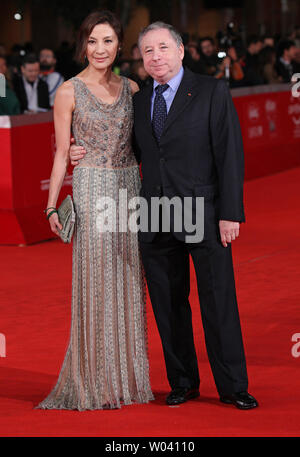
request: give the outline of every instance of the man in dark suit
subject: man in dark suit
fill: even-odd
[[[256,35],[250,35],[247,39],[247,51],[245,57],[243,70],[244,74],[244,78],[243,85],[247,86],[258,85],[264,84],[264,80],[262,75],[261,75],[259,63],[259,57],[263,44],[262,40]]]
[[[172,405],[181,403],[199,395],[199,375],[194,343],[189,300],[189,253],[192,257],[196,274],[208,356],[221,401],[245,410],[255,407],[259,404],[247,391],[248,385],[247,372],[236,297],[231,248],[231,242],[238,236],[240,223],[245,221],[243,202],[243,188],[244,166],[242,138],[237,114],[225,82],[208,76],[197,75],[182,67],[184,52],[180,35],[171,26],[161,23],[153,23],[140,33],[139,42],[145,68],[154,80],[153,87],[147,87],[134,95],[134,131],[136,155],[142,166],[142,185],[141,194],[151,206],[151,197],[193,197],[204,197],[204,236],[201,242],[186,242],[187,233],[184,226],[180,232],[175,229],[175,214],[170,215],[171,225],[169,233],[162,230],[162,219],[157,227],[149,221],[149,231],[139,233],[140,247],[150,296],[163,347],[168,379],[172,390],[167,399],[167,404]],[[196,221],[195,203],[192,208],[192,219]],[[162,207],[161,216],[165,213]]]
[[[163,348],[168,380],[172,390],[165,401],[169,405],[177,405],[198,396],[200,380],[194,343],[189,295],[190,286],[189,261],[191,254],[195,268],[208,356],[220,399],[223,403],[232,404],[241,409],[250,409],[258,406],[257,400],[247,392],[248,380],[236,295],[231,248],[231,243],[239,234],[239,224],[245,221],[243,202],[243,186],[244,166],[242,138],[237,114],[229,91],[225,82],[208,76],[198,75],[182,67],[184,52],[181,37],[172,26],[160,22],[149,25],[139,36],[139,45],[146,70],[153,78],[153,85],[145,87],[134,95],[134,146],[137,159],[142,165],[142,186],[140,195],[148,202],[148,211],[139,231],[140,247],[150,296]],[[158,215],[151,211],[151,205],[154,197],[170,199],[177,197],[182,201],[189,197],[193,205],[183,209],[184,213],[173,210],[170,214],[170,229],[165,232],[164,219],[169,208],[167,204],[161,206]],[[184,224],[178,229],[178,217],[190,219],[196,228],[203,222],[198,217],[196,197],[204,197],[204,237],[193,237]],[[79,148],[72,146],[70,155],[74,166],[84,153]]]
[[[49,92],[47,83],[43,81],[39,78],[40,68],[40,63],[35,55],[29,55],[24,58],[21,68],[22,76],[16,76],[13,81],[14,90],[19,100],[22,112],[39,112],[46,111],[51,109],[49,101]]]
[[[294,73],[296,73],[299,69],[295,60],[297,51],[297,49],[294,41],[290,40],[282,40],[277,47],[277,60],[275,66],[277,72],[279,76],[281,76],[284,83],[289,83]]]

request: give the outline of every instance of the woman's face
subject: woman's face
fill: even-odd
[[[112,65],[116,57],[117,52],[119,48],[119,43],[118,38],[113,28],[107,23],[102,23],[104,24],[99,24],[94,27],[88,39],[87,45],[86,54],[89,64],[99,70],[108,68]]]

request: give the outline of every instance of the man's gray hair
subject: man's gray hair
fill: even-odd
[[[141,51],[141,42],[145,35],[149,32],[155,30],[161,29],[165,29],[169,31],[172,37],[176,43],[178,48],[182,44],[183,44],[182,38],[178,31],[171,25],[163,22],[162,21],[159,21],[152,23],[143,29],[142,30],[139,34],[138,41],[138,46]]]

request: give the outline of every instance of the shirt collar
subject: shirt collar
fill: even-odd
[[[173,91],[177,91],[178,88],[181,82],[184,72],[184,70],[182,66],[181,65],[179,72],[171,79],[167,82],[167,83],[172,90]],[[159,83],[155,80],[154,79],[153,86],[153,90],[155,90],[155,88],[161,83]]]
[[[283,59],[283,57],[281,57],[280,60],[285,66],[287,66],[291,65],[291,62],[289,62]]]
[[[38,78],[35,80],[33,85],[29,83],[23,75],[22,74],[22,78],[25,86],[30,87],[34,89],[36,89],[36,88],[38,84],[38,80],[39,80]]]

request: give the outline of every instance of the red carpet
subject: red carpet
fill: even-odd
[[[0,358],[0,436],[299,436],[300,410],[299,382],[300,376],[300,359],[292,356],[292,335],[300,332],[300,248],[300,228],[299,196],[300,168],[247,182],[245,186],[246,224],[242,225],[239,239],[233,243],[237,291],[248,366],[249,390],[260,401],[260,408],[242,412],[231,406],[223,405],[219,401],[209,366],[205,349],[194,275],[192,279],[191,301],[201,377],[201,397],[178,407],[167,407],[163,401],[169,389],[166,379],[160,343],[151,308],[148,302],[149,344],[152,384],[156,400],[148,405],[125,406],[121,410],[80,412],[76,411],[34,410],[34,406],[46,396],[56,381],[68,342],[71,319],[70,301],[71,285],[71,247],[55,241],[24,247],[0,246],[0,262],[1,286],[0,307],[1,313],[0,332],[6,336],[6,357]]]

